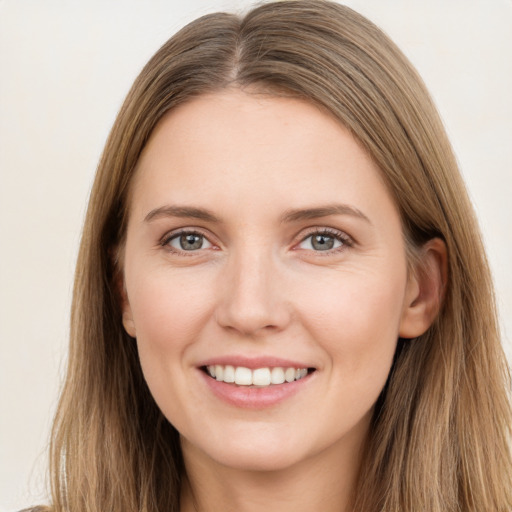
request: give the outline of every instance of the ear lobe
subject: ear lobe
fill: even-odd
[[[124,328],[128,335],[136,339],[136,331],[130,306],[127,301],[126,306],[123,305],[123,309],[122,320]]]
[[[131,308],[127,295],[126,288],[124,284],[124,280],[121,275],[117,280],[117,285],[120,299],[121,303],[122,315],[122,320],[123,326],[128,335],[134,338],[136,337],[136,332],[135,325]]]
[[[441,307],[447,282],[447,252],[445,243],[440,238],[435,238],[427,242],[421,249],[418,266],[413,274],[409,276],[399,332],[399,336],[403,338],[414,338],[424,333],[434,321]]]
[[[109,249],[109,254],[114,273],[113,281],[117,294],[117,298],[120,303],[122,314],[122,320],[123,326],[128,335],[134,338],[136,337],[136,332],[131,307],[128,300],[124,277],[123,266],[124,268],[124,242],[122,242],[116,246]]]

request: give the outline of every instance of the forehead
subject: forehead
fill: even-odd
[[[371,158],[343,125],[313,104],[298,99],[243,92],[235,89],[198,97],[169,112],[157,125],[139,160],[133,185],[132,206],[150,208],[150,203],[205,201],[218,208],[224,203],[234,198],[266,205],[293,202],[337,202],[344,199],[368,204],[382,194],[392,204],[379,170]]]

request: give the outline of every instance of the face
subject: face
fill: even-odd
[[[293,99],[271,97],[232,90],[200,97],[170,112],[157,126],[140,159],[133,184],[124,257],[124,326],[137,342],[143,372],[158,406],[182,436],[185,458],[192,453],[227,466],[254,469],[280,469],[326,454],[346,453],[365,438],[373,406],[386,381],[397,342],[408,321],[409,306],[418,290],[408,275],[399,213],[374,163],[344,127],[311,104]]]

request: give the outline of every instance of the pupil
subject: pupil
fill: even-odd
[[[334,238],[329,236],[323,235],[315,235],[312,240],[312,246],[316,249],[321,251],[324,250],[329,250],[333,248],[334,244]]]
[[[198,235],[192,234],[185,234],[180,236],[180,244],[183,250],[193,250],[201,248],[202,244],[202,237]]]

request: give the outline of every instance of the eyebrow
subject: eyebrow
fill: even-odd
[[[369,218],[362,212],[358,209],[349,205],[341,204],[333,204],[324,206],[304,209],[294,209],[286,211],[281,218],[281,222],[285,223],[288,222],[294,222],[319,218],[334,215],[346,215],[355,217],[363,220],[370,224],[372,224]]]
[[[195,207],[166,205],[152,210],[147,214],[144,220],[145,222],[149,222],[155,219],[165,217],[171,217],[192,218],[214,223],[220,223],[220,219],[217,217],[210,211],[206,209]]]
[[[347,215],[359,218],[371,224],[371,222],[365,214],[356,208],[345,204],[336,204],[303,209],[291,209],[286,211],[280,219],[282,223],[288,223],[314,219],[334,215]],[[196,207],[167,205],[151,210],[146,216],[144,221],[149,222],[155,219],[165,217],[170,217],[191,218],[213,223],[220,223],[221,221],[217,216],[207,209]]]

